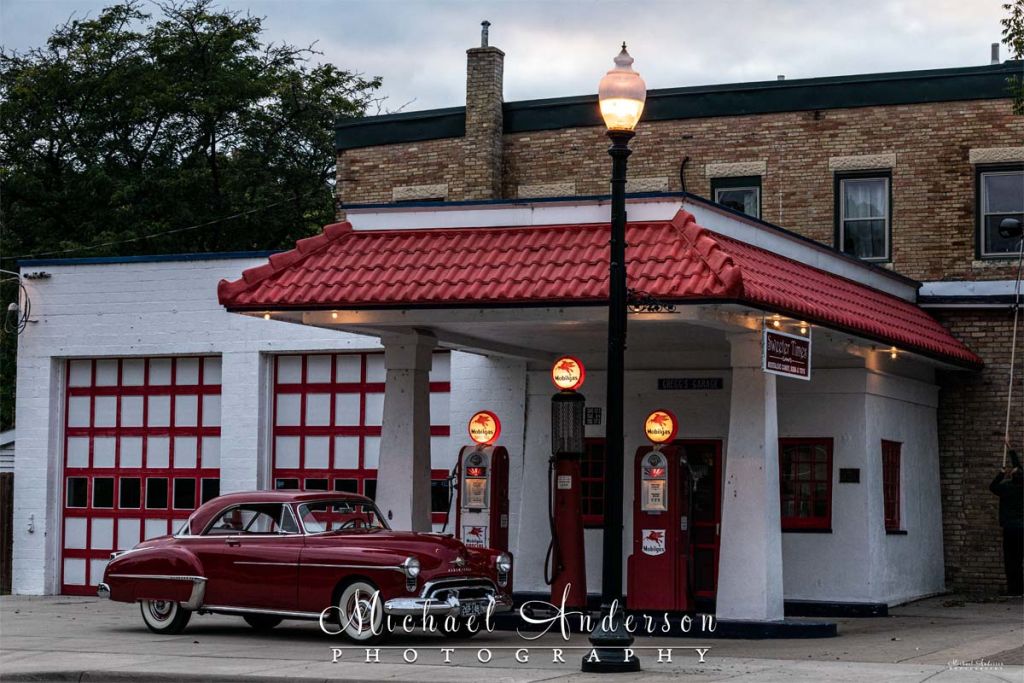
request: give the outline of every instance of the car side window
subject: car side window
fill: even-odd
[[[296,521],[287,505],[272,503],[262,503],[260,504],[245,504],[232,507],[222,512],[208,529],[205,535],[261,535],[299,533]]]

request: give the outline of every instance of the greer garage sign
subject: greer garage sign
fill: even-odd
[[[809,336],[805,337],[768,329],[765,329],[763,343],[763,370],[769,373],[806,380],[810,380],[811,368],[811,340]]]

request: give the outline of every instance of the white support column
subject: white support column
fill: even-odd
[[[730,420],[725,471],[716,616],[722,620],[775,621],[783,619],[783,578],[780,513],[776,376],[761,371],[761,333],[742,333],[730,337],[732,366]]]
[[[231,492],[257,490],[261,483],[261,473],[271,471],[266,459],[271,451],[267,446],[269,420],[261,420],[259,416],[273,416],[273,411],[266,408],[268,388],[264,378],[265,370],[261,363],[261,354],[257,351],[227,352],[222,355],[221,406],[221,475],[220,490],[222,494]]]
[[[386,376],[376,502],[391,526],[396,529],[420,531],[430,531],[430,488],[431,468],[430,445],[429,375],[436,339],[430,335],[419,333],[405,336],[384,337]]]

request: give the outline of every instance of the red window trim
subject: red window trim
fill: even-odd
[[[606,442],[604,437],[592,437],[584,439],[585,447],[593,446],[602,446],[600,463],[601,467],[601,476],[588,476],[584,474],[583,464],[590,452],[588,449],[581,459],[580,487],[583,528],[602,528],[604,524],[604,502],[603,495],[600,499],[584,498],[585,484],[590,483],[597,483],[606,484],[606,453],[604,449]],[[596,508],[600,511],[587,513],[588,506],[588,501],[592,503],[596,500]]]
[[[780,518],[782,531],[831,531],[833,484],[833,439],[829,437],[809,437],[805,438],[779,438]],[[787,446],[824,446],[827,453],[827,465],[826,514],[822,517],[801,517],[781,515],[781,497],[783,493],[782,484],[784,476],[782,468],[782,449]],[[812,484],[819,480],[811,479]]]
[[[883,439],[881,443],[882,463],[883,513],[884,527],[887,532],[897,532],[902,530],[901,523],[901,451],[902,443]]]
[[[298,479],[302,488],[308,479],[327,479],[328,490],[333,491],[336,480],[356,480],[358,493],[366,495],[366,481],[377,481],[377,470],[365,467],[341,469],[333,468],[335,441],[330,441],[327,468],[305,469],[305,436],[360,436],[358,463],[363,464],[365,455],[363,438],[381,435],[382,426],[360,425],[335,426],[336,402],[333,397],[337,393],[351,393],[360,396],[360,415],[365,415],[366,394],[385,392],[385,382],[367,382],[367,359],[371,356],[383,356],[383,352],[349,351],[311,351],[274,354],[271,358],[272,371],[270,488],[274,488],[278,479]],[[327,394],[331,396],[329,426],[306,426],[306,397],[311,394]],[[276,468],[276,439],[279,435],[299,437],[299,462],[297,468]],[[277,395],[282,394],[296,394],[300,396],[300,425],[277,426]],[[331,356],[331,382],[307,382],[308,359],[313,356]],[[337,381],[337,360],[338,356],[356,356],[360,358],[360,382]],[[302,358],[300,382],[277,382],[280,358],[296,356]],[[431,381],[428,386],[431,393],[450,393],[450,382]],[[433,425],[430,429],[430,436],[450,436],[450,426]],[[431,469],[432,482],[448,480],[450,473],[443,469]],[[441,524],[445,522],[446,512],[431,512],[432,523]]]

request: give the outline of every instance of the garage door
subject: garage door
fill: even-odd
[[[220,458],[220,358],[214,357],[71,359],[67,362],[66,423],[64,442],[64,510],[62,536],[62,592],[69,594],[93,594],[112,550],[130,548],[142,540],[170,533],[201,503],[219,494]]]
[[[280,489],[298,488],[356,492],[375,498],[385,383],[384,353],[347,353],[332,354],[282,355],[276,357],[274,366],[273,471],[274,487]],[[448,501],[447,477],[456,455],[449,446],[450,353],[434,353],[430,384],[433,523],[438,530],[443,524]]]

